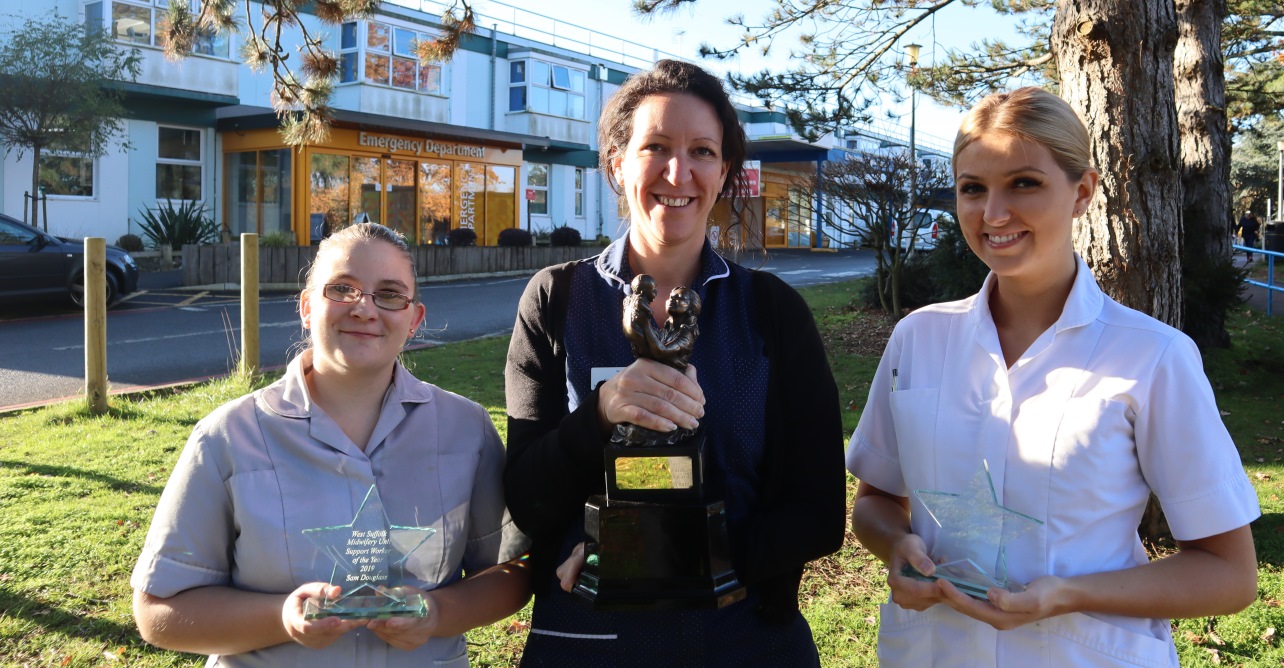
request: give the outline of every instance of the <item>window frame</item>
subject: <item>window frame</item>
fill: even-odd
[[[85,195],[48,193],[41,185],[41,189],[50,199],[61,200],[89,201],[98,199],[98,159],[79,151],[51,149],[45,149],[41,154],[41,162],[48,158],[71,159],[77,159],[89,164],[89,170],[91,182],[89,188],[91,194]]]
[[[343,22],[340,26],[338,50],[340,63],[338,85],[366,84],[443,98],[449,97],[446,62],[440,61],[423,64],[414,52],[414,43],[433,38],[432,34],[384,20],[370,19]],[[386,59],[386,77],[381,80],[370,76],[371,57]],[[386,44],[370,45],[371,30],[381,26],[385,30]],[[344,41],[348,27],[352,26],[352,45],[345,45]],[[413,71],[407,76],[406,63],[413,63]],[[401,48],[400,41],[409,38],[405,49]],[[434,81],[437,86],[429,88],[425,83]],[[409,87],[404,82],[413,83]]]
[[[537,113],[587,122],[587,91],[588,69],[582,70],[570,65],[544,60],[528,55],[509,60],[509,113]],[[522,74],[520,81],[514,79],[519,66]],[[559,82],[559,73],[565,74]]]
[[[575,200],[574,204],[575,212],[574,214],[576,218],[585,218],[584,203],[584,198],[586,171],[584,167],[576,167],[574,175],[575,182],[574,185]]]
[[[162,17],[168,10],[169,0],[88,0],[82,3],[86,24],[95,19],[91,14],[90,5],[98,5],[96,19],[102,23],[90,27],[108,31],[113,37],[115,41],[135,47],[164,48],[158,29]],[[191,55],[226,61],[235,62],[235,51],[232,32],[221,34],[216,31],[199,29]],[[146,41],[141,41],[134,39],[123,39],[117,34],[115,12],[117,6],[124,6],[146,11],[148,16],[147,24],[148,30]],[[198,15],[200,11],[200,0],[189,0],[193,12]],[[222,48],[217,50],[215,46],[221,44]]]
[[[206,138],[204,128],[176,125],[156,124],[157,144],[155,166],[155,171],[158,178],[162,165],[171,165],[181,167],[196,167],[199,171],[199,197],[193,199],[170,197],[159,192],[159,178],[157,183],[158,189],[154,194],[157,201],[165,201],[180,202],[191,201],[200,202],[205,201],[204,179],[205,175],[204,164],[206,153]],[[162,148],[161,133],[165,130],[177,130],[183,132],[195,132],[198,138],[197,146],[198,156],[195,160],[189,159],[162,157],[161,152]]]
[[[526,162],[525,167],[525,187],[536,192],[537,197],[527,201],[528,214],[534,216],[551,216],[551,208],[549,200],[549,195],[552,176],[552,165],[547,163]],[[539,167],[543,168],[544,181],[543,185],[532,183],[532,177],[536,175]],[[536,211],[535,208],[538,195],[543,192],[543,211]]]

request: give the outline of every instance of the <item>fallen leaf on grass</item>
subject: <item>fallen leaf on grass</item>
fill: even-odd
[[[1269,473],[1261,472],[1255,472],[1254,475],[1255,478],[1260,481],[1269,481],[1273,478]]]
[[[1220,414],[1223,416],[1228,416],[1232,414],[1228,411],[1224,410],[1220,410]]]
[[[1220,665],[1221,662],[1220,653],[1218,649],[1205,648],[1205,651],[1209,653],[1211,663],[1215,665]]]
[[[872,626],[877,625],[878,621],[875,617],[871,616],[864,617],[864,622],[868,625]]]
[[[1204,644],[1205,640],[1203,636],[1194,633],[1190,631],[1185,631],[1185,636],[1187,641],[1194,645],[1200,645]]]
[[[1221,646],[1225,645],[1225,641],[1214,631],[1210,630],[1207,635],[1209,642],[1216,645]]]
[[[530,628],[530,623],[525,621],[515,620],[509,624],[506,630],[509,634],[514,634],[528,631]]]
[[[1260,638],[1264,643],[1271,644],[1275,641],[1275,634],[1276,630],[1275,627],[1269,627],[1261,634]]]

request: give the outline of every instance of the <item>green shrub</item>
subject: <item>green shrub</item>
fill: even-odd
[[[498,246],[505,247],[528,247],[533,245],[534,239],[532,235],[529,231],[518,228],[508,228],[501,231],[498,236],[497,241]]]
[[[450,231],[447,238],[448,244],[452,246],[476,246],[477,234],[472,228],[455,228]]]
[[[167,245],[176,251],[185,245],[194,245],[214,242],[219,237],[219,227],[207,214],[205,203],[189,201],[176,206],[170,201],[159,202],[155,209],[140,209],[140,226],[151,247],[160,248]]]
[[[295,235],[291,233],[283,231],[273,231],[259,237],[259,247],[278,248],[293,247],[297,245]]]
[[[114,245],[128,252],[140,252],[144,251],[144,245],[143,241],[139,236],[132,234],[124,234],[116,241]]]
[[[928,253],[914,253],[903,259],[900,274],[900,305],[902,309],[916,309],[935,302],[933,284],[929,264]],[[865,284],[860,299],[867,308],[882,309],[882,304],[878,290],[879,281],[875,280]],[[890,279],[884,279],[883,283],[888,303],[890,304]],[[883,273],[876,270],[875,274]]]
[[[552,230],[549,236],[551,246],[579,246],[582,240],[580,231],[565,225]]]
[[[964,298],[978,292],[989,271],[988,267],[974,254],[968,246],[957,223],[950,220],[943,220],[938,223],[939,234],[936,249],[931,252],[927,261],[928,271],[933,288],[932,295],[932,302],[952,301]]]

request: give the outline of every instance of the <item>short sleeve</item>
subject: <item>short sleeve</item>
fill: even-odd
[[[894,383],[893,370],[900,355],[902,340],[898,329],[888,342],[871,384],[867,400],[857,427],[847,447],[845,459],[847,469],[859,479],[887,493],[899,496],[908,496],[908,491],[900,463],[898,443],[890,403]]]
[[[484,431],[483,447],[475,476],[470,505],[469,532],[463,563],[466,574],[473,574],[496,564],[514,559],[528,550],[530,541],[514,524],[506,508],[502,477],[505,455],[502,443],[486,412],[478,406],[481,416],[479,428]]]
[[[196,587],[229,584],[233,535],[231,502],[221,471],[211,455],[216,439],[207,434],[202,424],[198,424],[189,438],[162,493],[141,554],[131,576],[131,587],[161,598],[167,598]]]
[[[1261,515],[1257,495],[1247,477],[1238,451],[1223,423],[1197,349],[1188,337],[1178,334],[1160,358],[1153,377],[1148,400],[1139,409],[1135,427],[1137,450],[1143,475],[1162,506],[1174,537],[1178,540],[1194,540],[1222,533],[1246,525]]]

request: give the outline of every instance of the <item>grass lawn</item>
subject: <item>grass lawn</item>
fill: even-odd
[[[153,396],[113,397],[111,414],[93,418],[76,402],[0,417],[0,611],[0,666],[189,666],[202,664],[204,658],[158,650],[141,643],[131,620],[128,578],[170,468],[195,422],[217,406],[249,389],[244,379],[230,378]],[[1247,472],[1258,491],[1264,515],[1253,527],[1259,558],[1259,601],[1239,615],[1179,621],[1174,631],[1183,666],[1278,666],[1284,664],[1284,649],[1276,632],[1284,633],[1284,471],[1284,321],[1241,310],[1231,320],[1234,348],[1210,353],[1205,361],[1227,424],[1240,449]],[[803,582],[801,597],[826,666],[873,666],[878,604],[887,597],[884,567],[849,536],[841,552],[813,564]],[[855,427],[888,327],[882,318],[848,308],[858,284],[853,282],[804,289],[825,337],[842,397],[846,432]],[[410,354],[408,363],[418,376],[481,402],[504,432],[502,370],[507,339],[495,338],[434,348]],[[515,666],[528,626],[529,608],[514,617],[468,634],[475,666]]]

